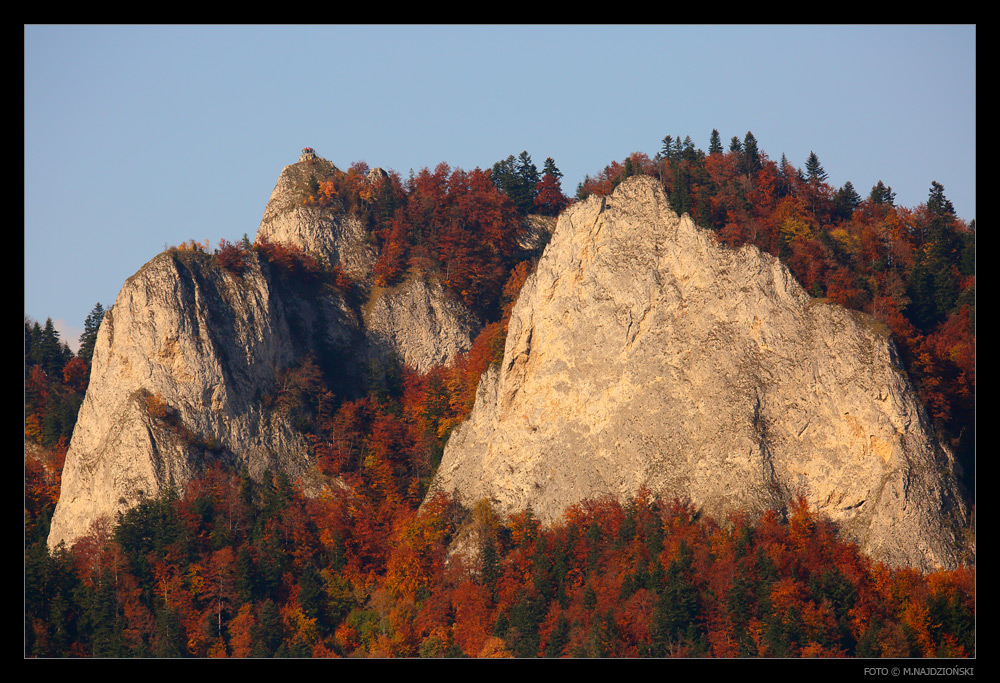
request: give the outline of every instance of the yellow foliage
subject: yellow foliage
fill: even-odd
[[[780,224],[780,229],[782,234],[787,242],[793,241],[796,237],[809,238],[812,233],[811,227],[808,221],[797,218],[788,218]]]
[[[842,245],[846,251],[852,254],[856,254],[860,251],[861,241],[859,237],[850,233],[841,226],[829,232],[830,236]]]
[[[190,239],[173,248],[171,250],[186,252],[206,253],[210,248],[210,240],[206,239],[202,242],[199,242],[193,239]]]
[[[478,655],[479,658],[513,658],[513,654],[506,649],[505,642],[501,638],[494,636],[490,636],[487,640],[483,648]]]

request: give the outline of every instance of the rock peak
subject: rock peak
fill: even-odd
[[[960,559],[958,536],[965,509],[954,478],[952,455],[937,443],[884,327],[868,316],[809,297],[779,260],[753,247],[725,248],[687,216],[677,217],[656,179],[632,176],[606,197],[592,197],[565,210],[534,274],[526,281],[512,312],[502,363],[483,376],[471,416],[451,436],[431,490],[452,491],[468,504],[489,497],[507,511],[531,506],[538,517],[554,522],[570,504],[607,495],[623,500],[644,488],[661,495],[687,497],[701,509],[722,518],[731,511],[780,507],[801,492],[815,509],[829,516],[874,558],[924,568],[955,565]]]

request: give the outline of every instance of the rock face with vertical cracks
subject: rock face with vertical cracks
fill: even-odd
[[[810,297],[777,259],[749,246],[733,250],[717,244],[708,232],[672,212],[660,185],[650,178],[626,179],[609,198],[593,197],[564,211],[535,272],[523,287],[512,314],[502,364],[483,375],[472,414],[451,436],[431,490],[451,491],[468,504],[486,496],[508,511],[530,506],[538,517],[553,522],[574,502],[609,495],[623,500],[645,487],[660,495],[686,497],[710,515],[780,506],[799,493],[875,559],[922,568],[952,567],[961,559],[961,528],[967,512],[955,478],[953,455],[937,443],[886,329],[871,317]]]
[[[220,463],[258,477],[269,471],[284,471],[310,491],[319,488],[309,444],[296,424],[300,416],[290,404],[290,379],[311,359],[317,359],[333,389],[343,396],[399,359],[423,371],[469,348],[480,325],[466,307],[429,275],[416,273],[394,288],[373,290],[368,280],[378,251],[363,222],[334,205],[321,208],[303,202],[310,184],[336,171],[330,161],[305,153],[298,163],[285,166],[267,204],[256,241],[291,244],[353,278],[364,302],[345,295],[335,286],[297,281],[255,251],[248,252],[243,270],[224,269],[212,255],[175,249],[158,255],[127,280],[100,327],[87,391],[65,461],[60,498],[54,514],[48,541],[50,547],[82,537],[97,519],[113,516],[172,485],[180,491],[209,464]]]
[[[335,289],[307,297],[283,280],[261,256],[250,253],[246,270],[238,275],[212,263],[210,255],[186,252],[166,252],[154,258],[127,281],[101,324],[95,349],[90,382],[65,461],[60,498],[52,522],[48,545],[70,542],[87,532],[91,523],[103,516],[111,516],[172,485],[182,490],[206,462],[219,462],[260,475],[267,470],[284,471],[296,479],[307,475],[312,464],[306,442],[280,400],[285,373],[311,355],[350,355],[362,338],[355,315]]]

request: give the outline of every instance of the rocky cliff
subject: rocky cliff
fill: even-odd
[[[99,329],[89,386],[65,461],[60,499],[53,518],[48,546],[76,540],[101,516],[111,516],[173,485],[180,490],[208,463],[221,462],[259,475],[268,470],[283,470],[308,487],[316,487],[310,451],[296,423],[297,416],[282,394],[288,376],[309,359],[316,359],[327,378],[345,387],[362,385],[373,371],[401,359],[422,371],[469,347],[480,323],[430,275],[413,273],[398,287],[372,290],[366,282],[378,253],[362,222],[334,206],[322,209],[302,203],[309,179],[336,171],[324,158],[304,154],[300,161],[284,168],[264,213],[256,241],[292,244],[355,277],[363,300],[349,300],[334,286],[296,282],[254,250],[249,253],[243,271],[224,268],[211,255],[189,250],[170,250],[154,258],[125,283]]]
[[[373,287],[362,312],[364,325],[374,351],[385,357],[394,357],[422,373],[435,366],[448,363],[456,354],[469,349],[472,340],[482,325],[462,302],[447,291],[439,280],[426,274],[409,272],[401,283],[389,288]]]
[[[483,375],[471,417],[452,434],[431,490],[450,490],[468,503],[488,497],[507,510],[529,507],[543,520],[555,521],[572,502],[607,495],[626,499],[644,486],[661,495],[689,497],[700,509],[721,517],[733,510],[779,506],[800,493],[876,559],[924,568],[953,566],[960,558],[960,527],[965,517],[951,454],[936,442],[885,329],[872,318],[808,296],[778,260],[749,246],[736,250],[720,247],[707,232],[671,211],[661,187],[651,178],[629,178],[609,198],[591,198],[564,211],[533,276],[526,283],[513,310],[502,364]]]
[[[269,469],[281,469],[299,477],[307,471],[310,457],[303,437],[295,430],[291,417],[274,407],[281,374],[317,350],[314,340],[322,339],[327,351],[338,350],[346,354],[357,344],[360,333],[354,316],[342,297],[331,291],[309,301],[284,285],[258,255],[239,276],[212,263],[208,255],[191,252],[166,252],[153,259],[126,282],[100,327],[93,359],[91,379],[66,458],[61,493],[49,537],[50,548],[84,534],[93,520],[130,507],[145,497],[157,495],[172,483],[182,489],[206,461],[219,460],[257,474]]]

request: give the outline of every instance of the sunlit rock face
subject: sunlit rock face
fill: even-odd
[[[65,461],[60,498],[52,522],[49,545],[70,544],[102,516],[111,517],[172,485],[180,491],[209,462],[221,462],[259,476],[264,472],[282,470],[299,479],[307,475],[311,465],[307,443],[277,399],[285,373],[316,353],[351,353],[363,338],[354,313],[334,290],[307,300],[281,280],[259,255],[249,255],[246,269],[238,275],[216,265],[207,254],[166,252],[154,258],[127,281],[102,322],[97,339],[90,382]]]
[[[512,313],[503,361],[483,375],[472,415],[451,436],[431,491],[451,491],[468,504],[489,497],[504,510],[530,508],[543,520],[554,521],[574,502],[607,495],[625,499],[645,487],[660,495],[687,497],[704,511],[721,517],[732,511],[780,507],[801,493],[814,509],[830,517],[874,559],[923,568],[955,566],[960,556],[960,528],[966,512],[955,480],[953,456],[936,442],[886,329],[871,317],[810,297],[777,259],[749,246],[734,250],[718,245],[709,233],[671,211],[661,186],[651,178],[626,179],[609,198],[593,197],[564,211],[536,270],[522,290]]]

